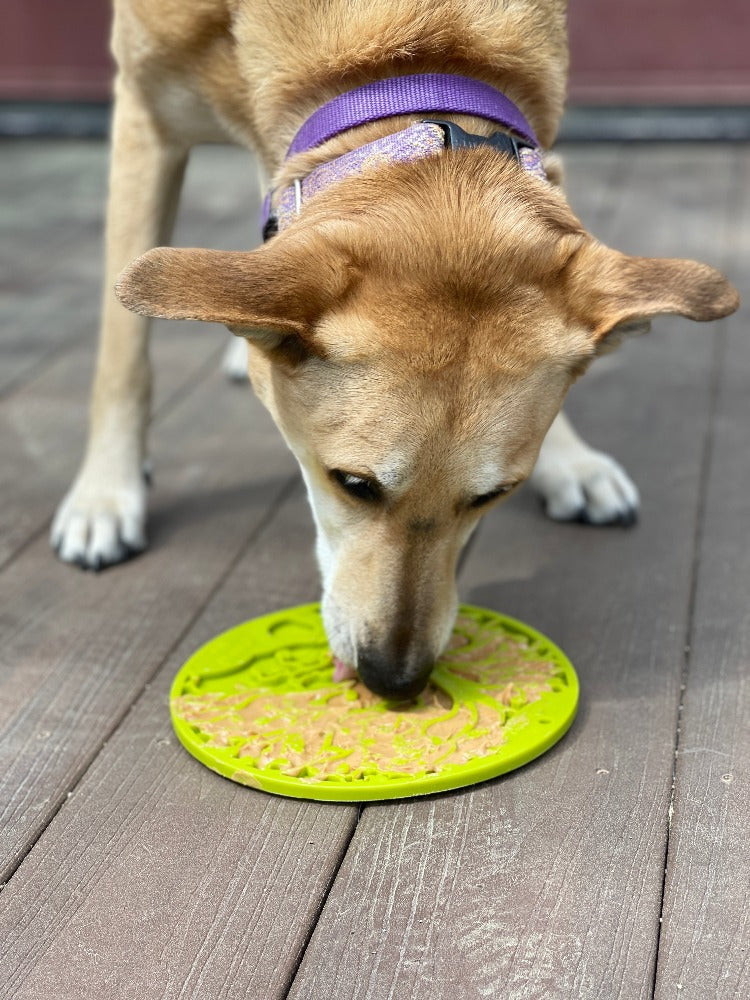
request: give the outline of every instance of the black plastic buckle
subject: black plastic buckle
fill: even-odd
[[[506,155],[510,156],[520,163],[519,148],[532,148],[529,143],[503,132],[497,132],[488,137],[480,136],[467,132],[455,123],[440,119],[423,119],[422,123],[438,125],[443,131],[445,147],[450,149],[471,148],[484,145],[488,145]]]
[[[278,217],[274,214],[270,214],[262,229],[262,237],[264,242],[266,242],[278,233]]]

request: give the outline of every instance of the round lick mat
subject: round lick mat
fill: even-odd
[[[272,793],[300,798],[355,801],[404,797],[448,790],[485,780],[518,767],[543,753],[562,737],[574,719],[578,695],[577,675],[565,655],[544,636],[521,622],[489,610],[462,605],[448,651],[439,660],[426,691],[410,704],[389,705],[356,680],[333,682],[333,664],[317,603],[269,614],[232,628],[201,647],[178,672],[171,691],[171,717],[180,742],[202,763],[231,780]]]

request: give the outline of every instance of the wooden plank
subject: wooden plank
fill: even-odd
[[[55,561],[44,537],[27,547],[0,576],[0,605],[3,611],[3,637],[0,649],[0,724],[3,728],[0,775],[0,867],[9,872],[26,852],[108,736],[232,564],[245,542],[260,526],[296,467],[266,412],[250,391],[231,392],[218,372],[171,410],[154,436],[154,452],[160,475],[154,494],[150,524],[151,549],[144,557],[100,575],[85,574]]]
[[[0,182],[0,218],[6,238],[0,249],[0,272],[2,276],[0,307],[4,330],[0,369],[0,391],[5,392],[31,369],[40,351],[59,351],[62,345],[96,323],[100,293],[99,287],[102,250],[101,222],[106,190],[106,146],[101,143],[61,143],[19,142],[5,146]]]
[[[570,204],[588,230],[594,233],[607,224],[607,219],[611,214],[612,192],[620,189],[627,181],[632,165],[628,147],[613,143],[580,147],[562,145],[554,151],[561,156],[563,167],[563,187]],[[597,183],[590,182],[593,174],[599,179]]]
[[[706,330],[674,322],[660,324],[656,334],[626,348],[617,374],[603,375],[572,401],[573,414],[598,445],[613,451],[637,477],[643,492],[643,522],[635,532],[555,525],[543,519],[533,498],[522,494],[487,523],[464,568],[464,594],[469,600],[507,611],[545,631],[570,654],[582,681],[579,718],[563,742],[533,764],[503,779],[444,797],[366,808],[290,991],[290,998],[474,997],[535,998],[651,998],[664,864],[675,728],[688,609],[704,435],[709,413],[712,338]],[[646,252],[718,254],[715,219],[724,212],[729,162],[723,151],[694,155],[651,148],[634,153],[634,171],[614,197],[603,235],[618,245]],[[694,197],[704,171],[713,171],[713,186]],[[587,169],[584,151],[571,168]]]
[[[103,175],[107,145],[99,140],[51,141],[44,139],[4,141],[2,161],[0,165],[0,186],[6,199],[2,206],[3,218],[21,218],[27,213],[27,206],[31,204],[38,193],[56,189],[57,197],[50,200],[59,205],[70,197],[71,192],[87,187],[100,206],[104,192]],[[28,219],[28,224],[33,225],[33,219]],[[5,213],[18,213],[6,217]]]
[[[0,393],[5,393],[28,376],[41,356],[58,352],[62,346],[96,324],[100,294],[101,223],[106,181],[106,150],[102,143],[69,144],[27,143],[10,143],[3,153],[3,168],[0,174],[0,220],[6,238],[0,249],[0,317],[4,332],[0,350]]]
[[[747,430],[749,422],[750,344],[746,335],[750,310],[746,307],[728,322],[720,374],[711,455],[706,477],[706,506],[698,556],[699,569],[690,639],[676,765],[674,797],[656,985],[656,1000],[677,997],[705,997],[728,1000],[750,995],[750,870],[748,866],[748,831],[750,827],[750,686],[748,679],[750,632],[747,597],[750,592],[750,548],[747,543],[747,527],[750,522],[750,469],[747,456]],[[750,257],[748,184],[750,180],[750,156],[743,150],[737,202],[727,243],[729,268],[739,276],[746,275]]]
[[[187,755],[172,733],[166,702],[173,674],[198,645],[244,618],[317,597],[318,581],[313,561],[311,519],[299,488],[291,502],[283,504],[268,531],[246,552],[102,752],[6,888],[0,900],[0,934],[4,941],[5,989],[0,996],[32,999],[136,996],[140,998],[282,998],[356,821],[355,806],[298,802],[254,792],[214,775]]]
[[[13,168],[0,174],[0,221],[9,237],[0,256],[1,289],[0,316],[5,332],[0,348],[0,395],[17,388],[69,345],[90,340],[98,324],[103,262],[102,231],[105,202],[107,153],[103,143],[58,144],[30,143],[27,157],[19,154],[13,157]],[[184,245],[210,245],[226,249],[253,247],[258,241],[259,194],[252,159],[242,150],[218,146],[195,149],[188,170],[174,242]],[[25,149],[26,142],[12,145],[11,150]],[[26,170],[31,180],[18,186]]]

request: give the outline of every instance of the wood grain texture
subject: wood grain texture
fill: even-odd
[[[698,573],[675,776],[675,789],[656,987],[657,1000],[677,997],[710,997],[714,1000],[733,1000],[750,995],[750,609],[750,547],[747,542],[750,519],[750,464],[748,456],[750,349],[747,333],[750,310],[746,307],[727,322],[718,389],[710,465],[707,470],[705,514],[698,557]],[[750,186],[750,155],[742,155],[739,189],[741,198],[731,221],[727,241],[729,271],[739,276],[747,275],[750,262]]]
[[[3,333],[0,342],[0,394],[15,390],[74,342],[92,343],[97,328],[103,268],[103,223],[106,193],[107,146],[99,142],[5,144],[0,171],[0,224],[5,238],[0,250],[0,321]],[[224,249],[248,249],[258,244],[259,194],[253,161],[245,152],[226,146],[198,148],[191,156],[174,241],[183,245],[209,245]]]
[[[159,482],[152,498],[149,552],[137,560],[102,574],[87,574],[55,561],[43,537],[25,550],[0,577],[3,640],[0,650],[0,719],[3,764],[0,773],[2,867],[7,871],[23,855],[123,715],[230,567],[245,542],[263,522],[285,484],[296,474],[294,463],[269,417],[250,391],[232,391],[217,372],[169,412],[153,439]]]
[[[555,525],[544,520],[533,497],[521,494],[487,522],[464,568],[463,589],[468,600],[503,610],[535,625],[562,645],[578,668],[583,690],[578,719],[563,742],[532,765],[487,785],[427,801],[366,808],[302,963],[289,998],[466,998],[503,996],[504,1000],[651,998],[663,879],[677,709],[689,603],[705,431],[709,414],[713,337],[704,329],[666,321],[648,338],[623,348],[619,363],[576,393],[570,408],[586,434],[625,463],[643,488],[643,521],[635,532]],[[727,207],[730,164],[714,158],[650,149],[644,152],[622,151],[634,160],[617,199],[599,216],[601,236],[622,249],[705,256],[721,254],[712,220]],[[713,192],[701,203],[693,193],[706,170],[715,171]],[[568,167],[587,170],[584,151]],[[652,228],[661,216],[670,228]]]
[[[5,236],[0,251],[0,320],[3,326],[0,341],[0,393],[5,394],[31,377],[42,359],[55,357],[64,347],[96,326],[100,297],[102,246],[101,223],[106,185],[106,148],[102,143],[64,144],[56,148],[48,143],[5,145],[0,172],[0,221]]]
[[[188,756],[173,735],[166,702],[175,671],[200,644],[244,618],[317,597],[318,578],[312,555],[312,525],[300,488],[290,503],[283,504],[267,531],[245,553],[105,748],[3,893],[0,933],[5,942],[4,977],[0,998],[112,998],[283,998],[301,951],[356,822],[357,807],[292,801],[254,792],[215,775]]]

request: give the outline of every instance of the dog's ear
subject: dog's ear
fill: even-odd
[[[121,274],[114,288],[118,298],[131,311],[156,318],[197,320],[226,324],[235,334],[251,339],[266,349],[273,349],[284,343],[295,342],[294,354],[315,352],[314,325],[323,314],[342,298],[354,277],[342,251],[316,234],[300,234],[292,239],[279,237],[257,250],[244,252],[162,247],[151,250],[134,261]]]
[[[728,315],[736,310],[739,304],[739,294],[723,275],[709,266],[690,260],[632,257],[615,251],[592,239],[585,242],[572,256],[566,268],[566,296],[570,313],[589,330],[597,353],[604,353],[616,347],[626,336],[644,333],[649,329],[651,317],[661,314],[678,314],[697,321],[709,321]]]

